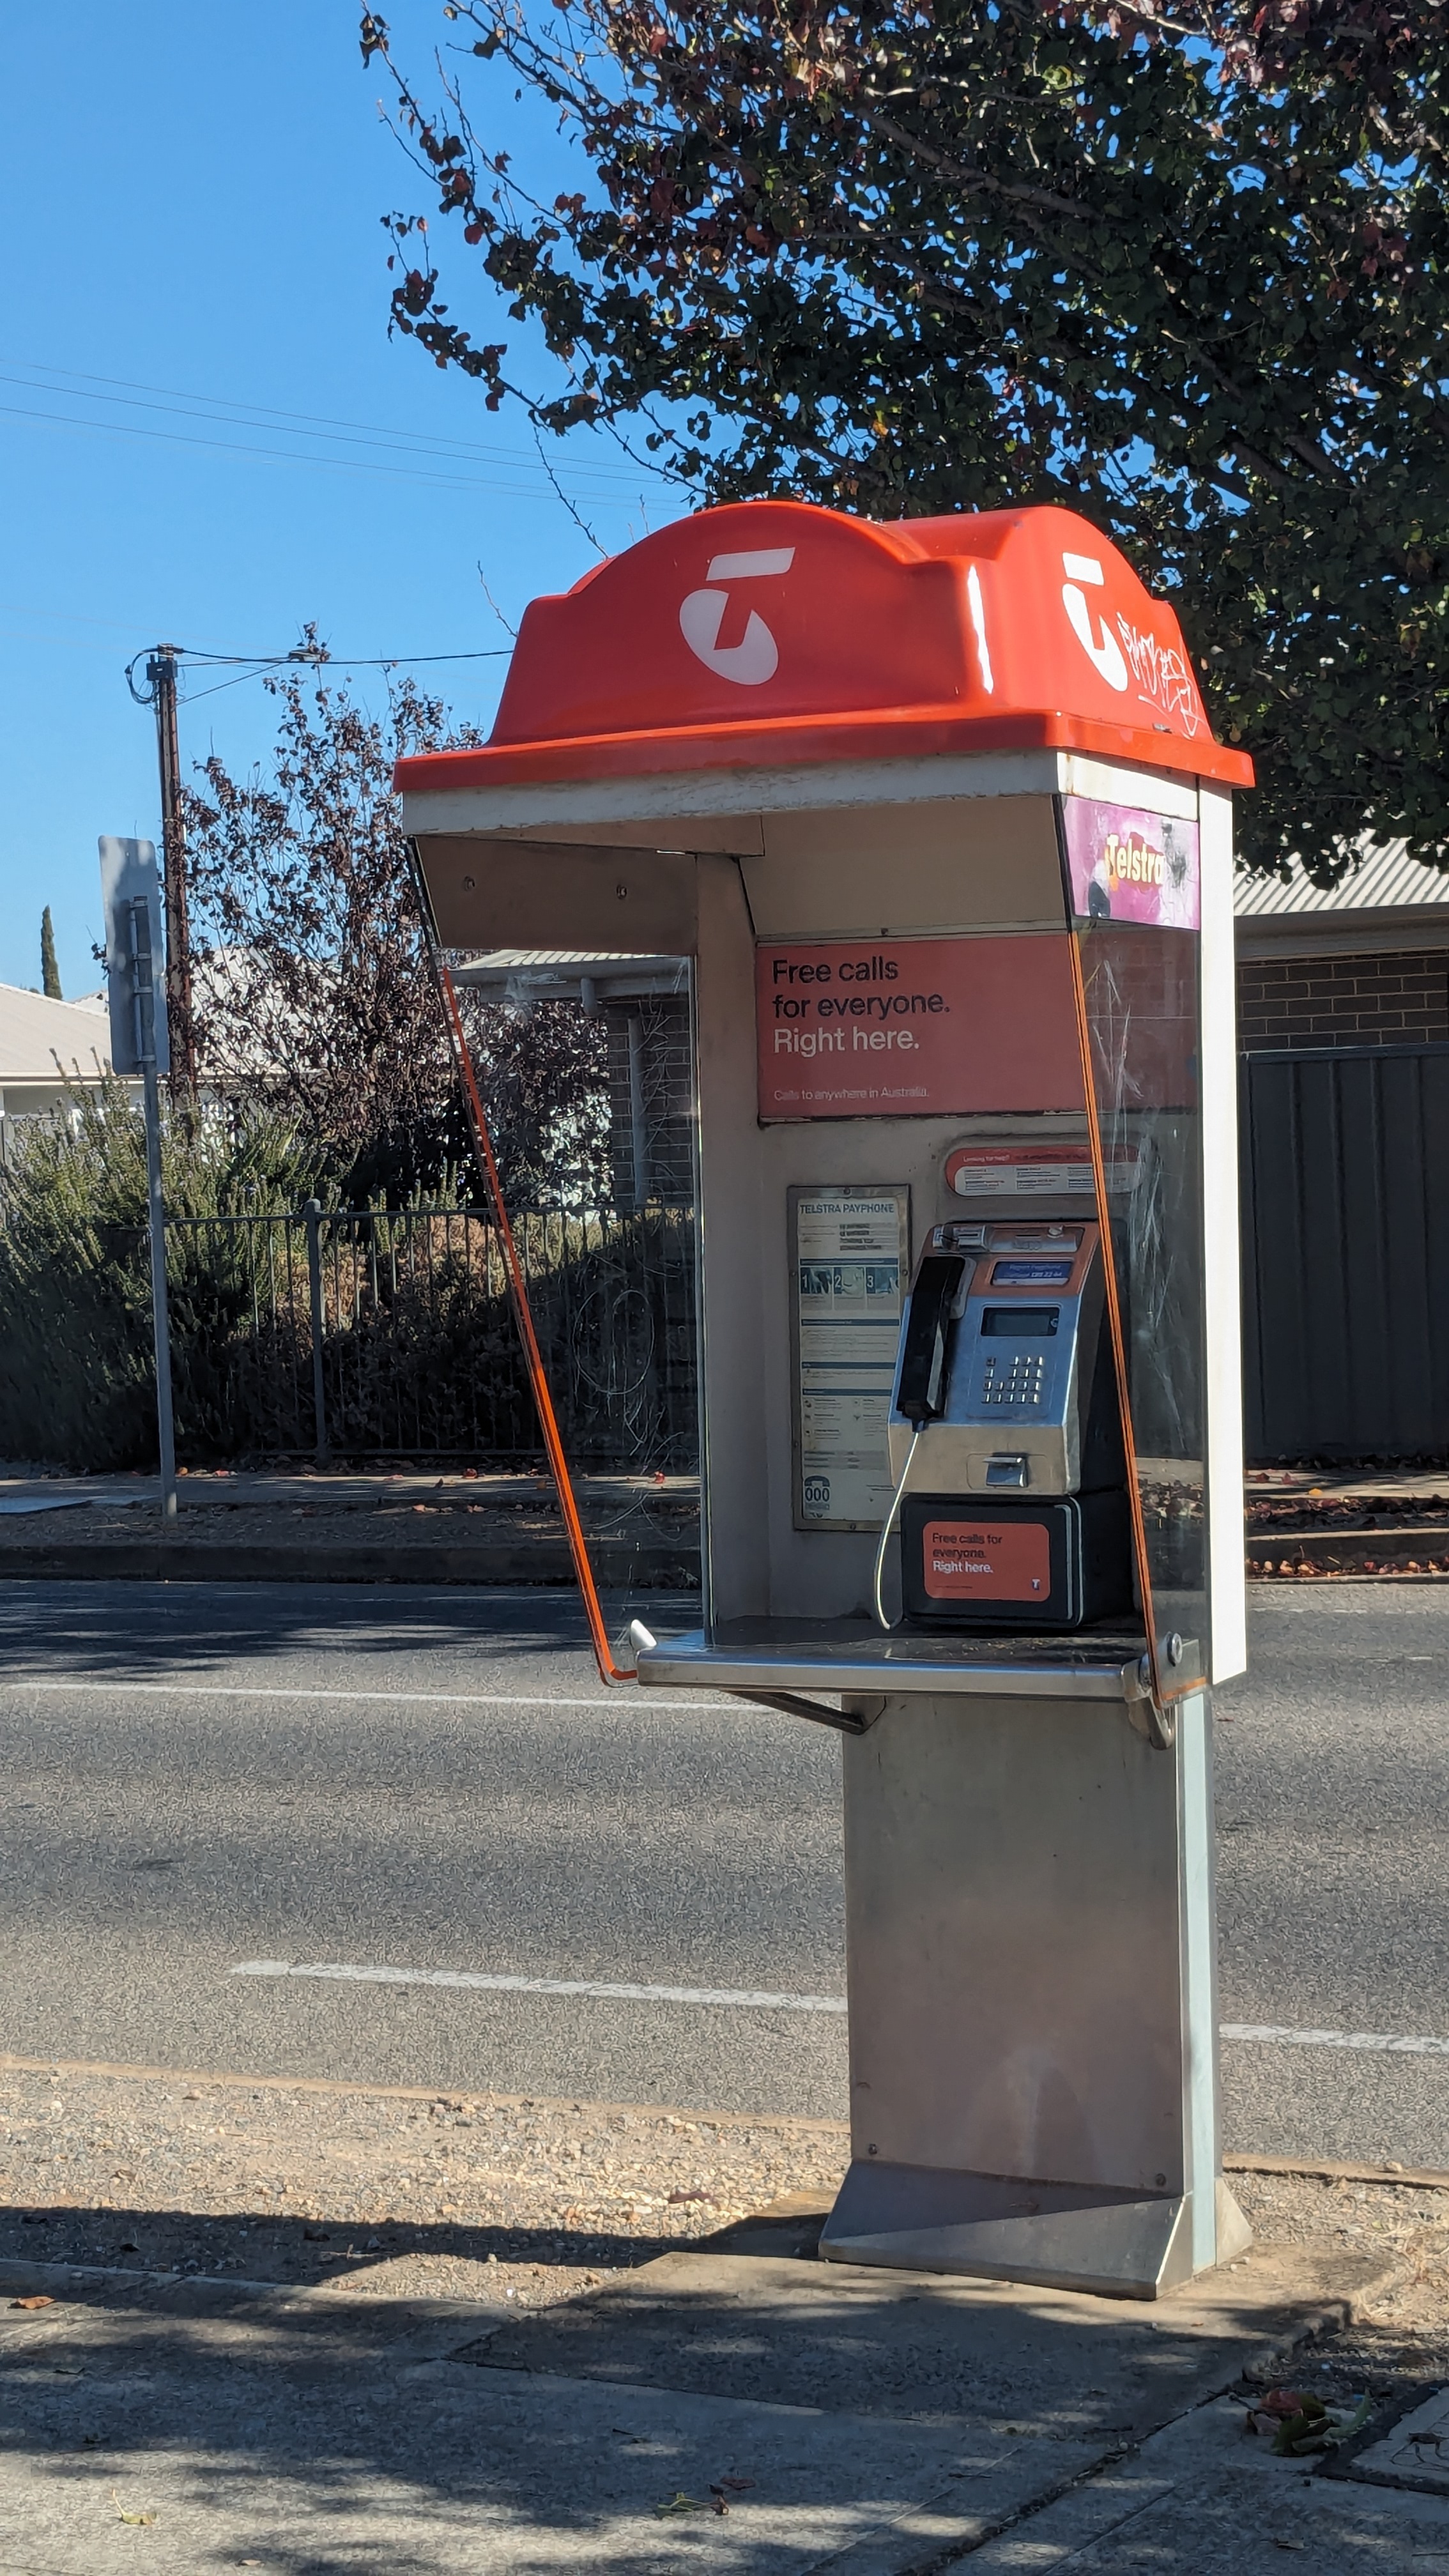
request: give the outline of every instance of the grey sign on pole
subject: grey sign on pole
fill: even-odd
[[[161,899],[154,844],[148,840],[100,836],[99,844],[113,1071],[128,1078],[142,1073],[148,1053],[160,1077],[170,1072]],[[138,962],[145,958],[148,971],[138,976]]]
[[[158,1076],[170,1069],[161,912],[154,843],[101,835],[99,845],[106,937],[106,962],[113,1070],[117,1075],[142,1078],[146,1137],[159,1466],[163,1516],[168,1522],[176,1519],[177,1503],[166,1268]]]

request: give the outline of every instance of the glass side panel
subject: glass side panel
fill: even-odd
[[[1158,1635],[1177,1631],[1208,1655],[1204,1449],[1204,1303],[1199,1066],[1198,937],[1189,929],[1144,922],[1097,919],[1078,923],[1095,1090],[1112,1216],[1111,1229],[1127,1353],[1128,1379]],[[1169,1691],[1193,1678],[1185,1665],[1163,1675]]]

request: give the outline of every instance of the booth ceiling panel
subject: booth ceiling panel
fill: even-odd
[[[538,818],[539,793],[529,790],[513,810],[493,791],[481,797],[469,791],[403,799],[403,829],[420,838],[468,833],[476,840],[497,840],[516,848],[526,843],[611,852],[634,849],[671,854],[706,852],[726,856],[759,854],[763,847],[763,819],[753,811],[721,815],[684,810],[617,817],[608,811],[593,811],[584,822],[573,818],[589,798],[575,796],[563,811]]]
[[[419,838],[419,851],[440,938],[446,947],[466,950],[539,949],[556,945],[560,929],[566,927],[579,948],[681,956],[694,953],[697,935],[695,863],[691,857],[529,844],[525,849],[472,837],[439,835]]]

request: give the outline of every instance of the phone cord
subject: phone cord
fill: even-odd
[[[873,1586],[873,1604],[876,1621],[883,1631],[890,1633],[893,1625],[885,1616],[882,1593],[885,1558],[890,1539],[894,1529],[916,1447],[924,1427],[923,1423],[916,1422],[902,1471],[892,1496],[889,1510],[881,1532],[874,1565]]]

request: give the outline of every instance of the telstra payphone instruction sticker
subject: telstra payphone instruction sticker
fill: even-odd
[[[1082,1081],[1066,934],[1047,932],[963,937],[757,944],[758,1111],[762,1121],[1081,1109]]]
[[[1068,1143],[1047,1146],[975,1145],[955,1149],[946,1159],[946,1182],[956,1195],[968,1198],[999,1196],[1014,1199],[1047,1196],[1074,1196],[1095,1200],[1095,1180],[1089,1145]],[[1136,1141],[1107,1149],[1105,1159],[1107,1186],[1112,1191],[1132,1190],[1138,1182],[1142,1149]]]
[[[906,1186],[795,1188],[790,1193],[795,1362],[795,1526],[815,1530],[878,1529],[892,1500],[888,1423],[909,1247],[909,1190]]]

